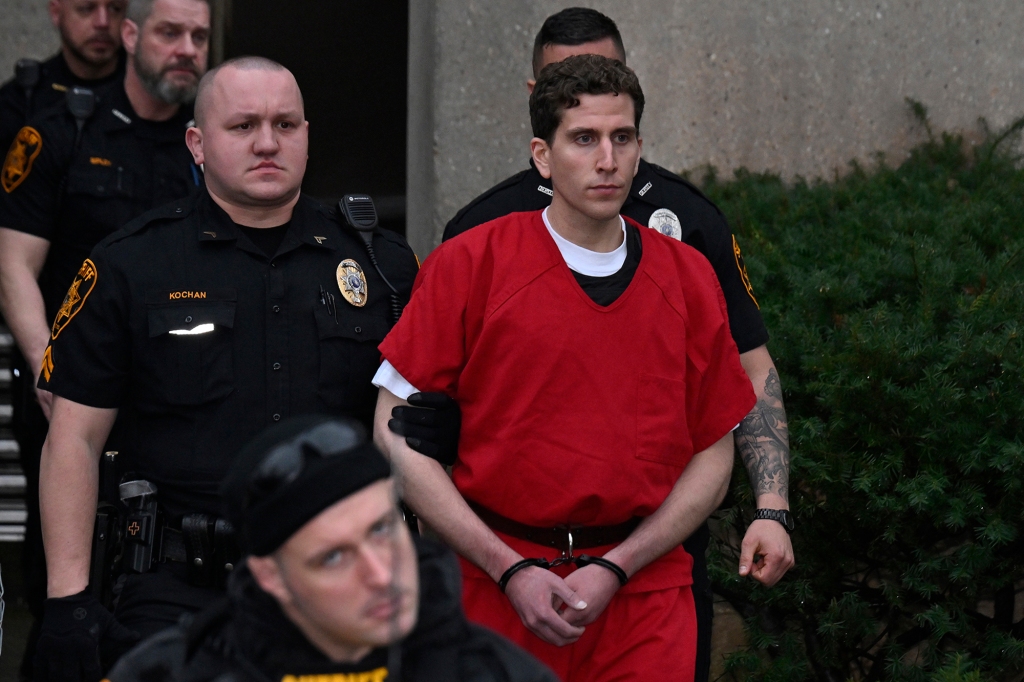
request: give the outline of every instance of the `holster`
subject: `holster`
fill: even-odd
[[[127,572],[136,573],[147,573],[152,567],[154,554],[159,552],[158,541],[158,520],[157,489],[155,485],[145,480],[130,480],[119,485],[120,499],[127,508],[124,529],[123,569]]]

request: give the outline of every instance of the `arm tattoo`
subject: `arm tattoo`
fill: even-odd
[[[780,380],[777,371],[772,367],[765,382],[763,395],[758,397],[757,403],[736,431],[736,444],[747,471],[756,496],[767,493],[774,493],[788,501],[790,455],[787,418],[783,402]]]

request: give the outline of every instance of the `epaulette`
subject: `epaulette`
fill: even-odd
[[[183,219],[191,215],[196,207],[195,197],[186,197],[186,198],[152,209],[131,220],[122,227],[103,239],[99,244],[105,246],[115,243],[139,232],[154,224],[165,221],[175,221]]]
[[[358,237],[358,232],[346,223],[339,214],[336,207],[317,202],[317,210],[327,217],[332,223],[336,225],[342,230]],[[374,233],[379,235],[389,242],[402,248],[415,256],[411,247],[403,236],[392,230],[383,228],[379,226],[374,229]]]
[[[709,199],[698,187],[691,182],[677,174],[656,164],[650,163],[646,165],[657,175],[666,180],[676,184],[682,185],[685,187],[699,198],[705,201],[717,212],[721,215],[721,211],[714,202]]]
[[[376,233],[381,235],[384,239],[405,249],[411,252],[413,251],[407,240],[399,234],[391,230],[379,227],[375,229]]]
[[[528,168],[510,177],[487,190],[461,209],[450,221],[458,223],[464,216],[467,213],[479,204],[501,191],[513,186],[518,185],[522,180],[532,169]]]

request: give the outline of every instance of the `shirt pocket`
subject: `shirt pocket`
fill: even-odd
[[[143,208],[136,199],[138,182],[134,172],[119,165],[85,165],[77,164],[69,170],[67,177],[66,194],[67,211],[74,217],[75,229],[81,231],[84,225],[86,230],[95,231],[87,237],[93,243],[119,228],[137,215]]]
[[[648,461],[684,468],[693,456],[692,443],[686,413],[686,385],[684,381],[652,375],[641,375],[638,390],[637,413],[637,458]]]
[[[326,307],[316,306],[314,310],[318,335],[318,343],[320,363],[317,388],[318,396],[328,407],[349,412],[362,408],[369,399],[371,405],[375,402],[375,390],[371,383],[380,363],[380,353],[377,347],[391,329],[387,319],[365,310],[349,307],[337,309],[337,317],[330,314]],[[338,305],[345,305],[343,300],[338,297]]]
[[[100,199],[113,198],[133,198],[135,194],[135,178],[134,173],[120,165],[112,164],[108,165],[100,163],[86,166],[77,165],[69,170],[67,181],[67,191],[69,195],[84,195]]]
[[[200,405],[223,399],[234,391],[233,342],[233,330],[236,308],[234,291],[202,300],[183,300],[172,304],[147,302],[150,356],[143,361],[150,365],[155,396],[172,405]],[[160,292],[155,298],[165,300],[176,294],[194,295],[200,292]]]

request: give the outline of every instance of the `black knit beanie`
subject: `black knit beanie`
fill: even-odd
[[[390,476],[390,465],[367,437],[364,429],[358,422],[321,415],[304,415],[285,420],[264,430],[239,452],[221,487],[226,516],[234,525],[239,545],[244,553],[262,556],[272,553],[305,524],[329,506],[377,481]],[[268,460],[279,467],[268,466]]]

